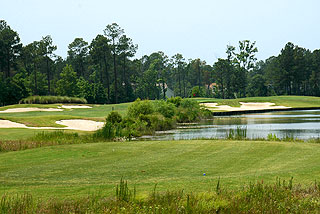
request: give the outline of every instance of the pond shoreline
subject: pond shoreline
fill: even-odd
[[[319,110],[320,108],[320,107],[298,107],[300,108],[296,108],[278,109],[267,109],[251,110],[233,111],[216,112],[212,112],[212,115],[215,116],[221,116],[238,115],[246,114],[257,113],[261,113],[274,112],[289,111],[306,110]]]

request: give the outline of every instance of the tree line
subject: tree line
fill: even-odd
[[[320,50],[311,51],[288,42],[278,56],[273,56],[264,61],[257,61],[256,54],[258,50],[255,43],[248,40],[239,41],[238,46],[227,46],[226,51],[227,58],[220,58],[212,65],[207,64],[203,59],[185,59],[182,54],[178,53],[171,57],[160,51],[134,59],[138,47],[117,23],[110,24],[89,43],[82,38],[76,38],[68,46],[68,53],[65,59],[55,54],[57,47],[49,34],[40,40],[26,45],[21,44],[19,34],[8,25],[5,20],[0,20],[0,105],[16,104],[21,99],[31,95],[54,95],[78,97],[83,97],[90,103],[116,103],[133,101],[138,98],[145,99],[165,99],[170,88],[176,96],[187,97],[199,97],[234,98],[250,96],[287,95],[307,95],[320,96]]]

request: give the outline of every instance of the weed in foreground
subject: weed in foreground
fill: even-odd
[[[3,213],[320,213],[320,185],[316,180],[314,184],[304,188],[299,185],[293,186],[293,177],[288,181],[277,178],[275,184],[266,184],[262,181],[244,186],[238,190],[229,190],[221,187],[220,178],[217,183],[215,192],[210,191],[201,193],[186,193],[182,190],[176,191],[157,192],[155,187],[149,196],[137,199],[135,196],[135,187],[133,191],[129,189],[128,182],[122,179],[116,189],[116,197],[107,197],[92,195],[78,199],[46,199],[36,198],[29,194],[9,196],[11,195],[3,195],[0,199],[0,212]]]

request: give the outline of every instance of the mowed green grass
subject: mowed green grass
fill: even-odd
[[[188,192],[198,192],[214,190],[220,177],[222,188],[238,188],[249,183],[263,180],[266,183],[274,183],[277,177],[288,180],[293,176],[295,184],[310,185],[316,180],[320,180],[320,144],[302,143],[249,141],[199,140],[190,140],[188,141],[167,141],[117,142],[54,146],[15,152],[0,153],[0,194],[6,193],[10,194],[27,192],[39,197],[57,197],[61,198],[70,197],[74,198],[94,193],[112,196],[115,192],[115,187],[122,177],[128,181],[131,188],[135,184],[139,195],[143,195],[151,192],[156,184],[159,191],[174,190],[184,190]]]
[[[218,105],[228,105],[234,107],[240,107],[240,103],[238,102],[271,102],[276,104],[274,105],[278,105],[285,106],[294,108],[315,107],[320,107],[320,97],[302,96],[272,96],[268,97],[251,97],[235,99],[225,99],[203,98],[193,98],[200,102],[207,102],[218,103]]]

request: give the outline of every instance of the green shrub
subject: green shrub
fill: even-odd
[[[172,129],[174,125],[174,120],[169,118],[165,118],[162,114],[156,113],[149,115],[146,116],[148,120],[149,124],[150,122],[150,127],[155,131],[162,131]]]
[[[183,99],[181,97],[177,96],[178,97],[172,97],[168,99],[167,100],[168,103],[172,103],[173,104],[177,107],[179,107]]]
[[[121,122],[122,131],[122,135],[130,140],[133,138],[131,137],[136,137],[141,136],[141,130],[144,130],[145,128],[145,124],[139,122],[133,119],[128,117],[124,117]]]
[[[177,111],[177,121],[180,122],[192,122],[199,121],[201,118],[201,111],[199,103],[197,101],[189,99],[183,99]]]
[[[138,99],[130,105],[128,109],[128,116],[134,118],[139,118],[140,115],[145,115],[152,114],[155,110],[153,105],[151,101],[147,100],[142,100]]]
[[[94,135],[94,138],[104,139],[111,140],[115,137],[115,133],[113,124],[110,122],[106,122],[102,129],[97,130]]]
[[[106,119],[106,122],[102,129],[97,130],[94,135],[94,138],[104,139],[108,140],[112,140],[118,137],[123,137],[121,123],[122,119],[121,115],[117,112],[115,111],[113,111],[109,113]]]
[[[166,102],[162,100],[158,100],[160,101],[156,101],[154,102],[155,110],[155,111],[163,115],[164,117],[169,118],[173,118],[175,114],[176,108],[174,104],[169,102]]]
[[[106,119],[106,121],[112,123],[112,124],[119,123],[122,121],[122,117],[117,111],[113,111],[109,113]]]
[[[19,101],[19,104],[46,104],[65,103],[70,103],[81,104],[85,104],[87,103],[86,99],[82,98],[73,97],[57,96],[30,96]]]
[[[199,90],[199,86],[194,86],[191,91],[191,97],[205,97],[205,89],[202,87],[201,86]]]

